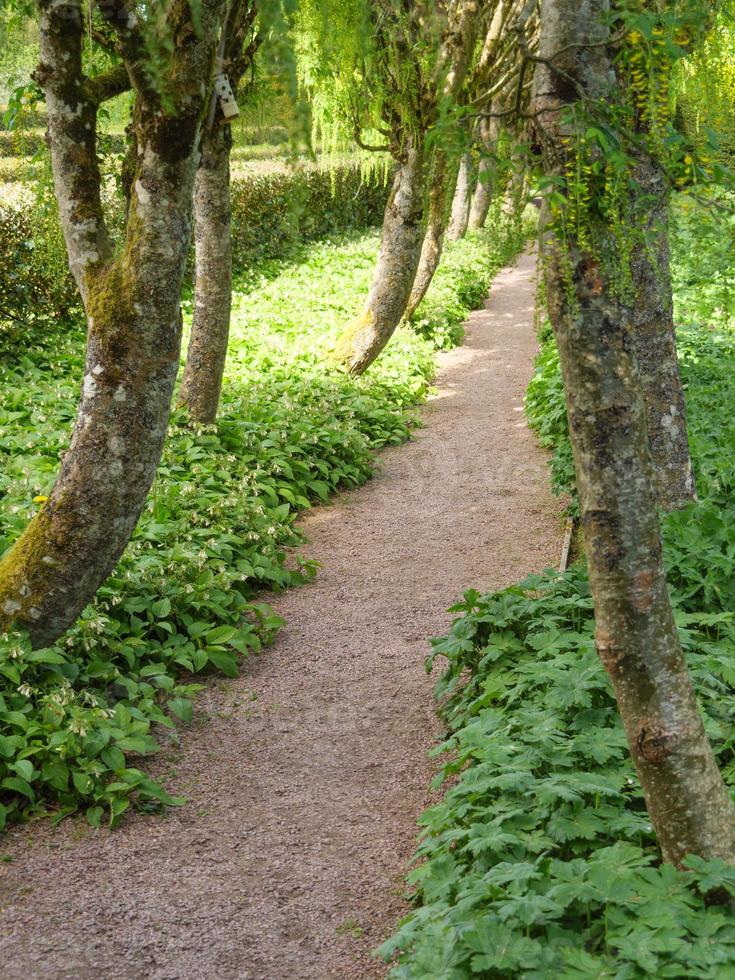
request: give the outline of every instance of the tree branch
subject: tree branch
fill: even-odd
[[[97,104],[88,97],[82,66],[83,21],[79,4],[60,5],[53,0],[38,0],[41,59],[33,77],[44,90],[47,110],[47,134],[61,221],[71,271],[86,304],[89,288],[88,275],[111,257],[112,251],[101,203],[101,178],[96,154]]]
[[[97,106],[131,89],[131,80],[126,65],[121,64],[93,78],[87,78],[84,82],[84,89],[88,99]]]
[[[140,97],[148,97],[154,94],[144,67],[146,59],[146,48],[145,41],[135,9],[134,0],[97,0],[97,6],[105,23],[116,34],[120,53],[125,63],[132,86]]]

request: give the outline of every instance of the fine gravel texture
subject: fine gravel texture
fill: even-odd
[[[162,816],[132,815],[116,831],[90,829],[82,820],[67,820],[55,830],[45,821],[13,829],[0,846],[0,961],[5,980],[36,978],[135,978],[217,980],[364,980],[384,976],[387,968],[369,955],[407,910],[403,875],[415,845],[417,818],[427,802],[433,767],[426,755],[440,734],[424,663],[430,637],[444,633],[452,619],[446,609],[467,588],[496,589],[558,562],[561,544],[560,507],[550,496],[545,458],[525,425],[521,407],[536,348],[534,332],[535,261],[527,254],[494,283],[486,309],[471,315],[463,347],[442,355],[437,393],[422,412],[423,426],[408,445],[383,452],[372,482],[309,513],[301,523],[310,541],[308,553],[323,564],[315,581],[273,600],[287,623],[273,647],[245,664],[241,678],[212,681],[199,698],[194,725],[165,747],[154,766],[189,803]]]

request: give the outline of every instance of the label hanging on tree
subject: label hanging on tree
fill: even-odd
[[[223,116],[222,122],[226,124],[239,116],[239,108],[228,78],[224,72],[220,72],[215,75],[214,83],[215,91],[218,97]]]

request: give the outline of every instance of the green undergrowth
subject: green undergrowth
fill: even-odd
[[[286,551],[304,543],[294,523],[297,514],[340,489],[358,486],[370,477],[375,451],[409,438],[413,407],[424,398],[434,367],[435,343],[404,327],[364,378],[355,380],[324,360],[342,325],[357,312],[369,285],[378,243],[376,231],[302,248],[294,261],[271,261],[240,275],[236,281],[231,348],[219,424],[193,431],[180,413],[174,416],[159,474],[136,533],[119,566],[72,630],[52,649],[32,651],[20,637],[0,638],[0,822],[52,811],[58,818],[82,808],[92,824],[117,820],[131,804],[148,809],[176,801],[141,769],[138,758],[156,751],[163,729],[189,720],[202,674],[213,671],[235,676],[241,656],[258,652],[282,623],[258,597],[262,588],[279,590],[314,576],[315,562]],[[20,346],[0,337],[0,554],[10,545],[44,501],[70,434],[83,368],[84,339],[78,323],[53,332],[31,331]],[[470,311],[465,299],[483,296],[495,271],[521,244],[518,234],[500,224],[449,249],[426,305],[426,321],[443,340]]]
[[[447,661],[437,691],[448,734],[438,751],[444,762],[436,784],[445,788],[443,800],[422,816],[422,838],[410,880],[416,887],[416,907],[381,952],[396,959],[392,977],[454,980],[473,977],[502,978],[723,978],[735,977],[735,919],[729,906],[705,903],[704,895],[715,889],[735,896],[735,869],[691,858],[686,872],[662,865],[608,680],[594,650],[592,607],[585,567],[577,565],[564,575],[548,571],[492,596],[467,591],[449,635],[433,642],[432,658]],[[682,373],[687,392],[691,444],[701,502],[663,520],[668,574],[680,633],[718,759],[728,785],[735,786],[735,388],[735,319],[725,316],[727,293],[713,291],[704,272],[722,252],[717,226],[687,213],[679,224],[674,253]],[[546,334],[529,400],[529,412],[546,445],[555,450],[554,478],[559,489],[569,493],[572,475],[558,360],[551,337]],[[735,266],[732,252],[720,281],[726,284]],[[696,289],[698,275],[707,287]]]

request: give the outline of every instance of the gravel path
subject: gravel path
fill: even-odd
[[[239,679],[212,682],[199,700],[194,727],[164,751],[159,765],[178,774],[170,782],[190,803],[164,818],[133,816],[114,832],[90,830],[82,821],[67,821],[54,831],[44,822],[13,830],[0,845],[9,863],[0,863],[0,962],[5,980],[36,978],[154,978],[158,980],[367,980],[386,972],[369,954],[405,911],[401,874],[413,850],[416,819],[425,804],[431,769],[425,755],[439,733],[423,663],[428,637],[442,633],[451,621],[445,609],[467,587],[498,588],[557,561],[561,538],[557,506],[550,497],[544,459],[523,421],[522,400],[536,346],[533,330],[534,260],[528,256],[498,277],[485,310],[472,314],[464,347],[442,355],[438,391],[423,412],[424,426],[410,445],[384,452],[374,481],[310,513],[304,520],[312,554],[324,564],[316,581],[276,599],[287,624],[273,648],[250,662]]]

